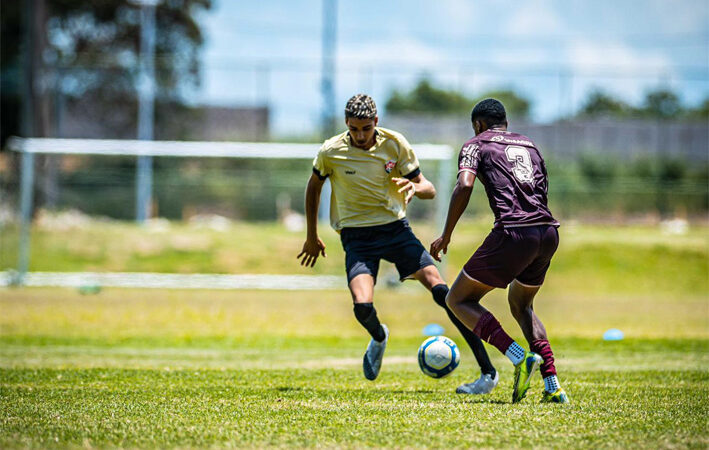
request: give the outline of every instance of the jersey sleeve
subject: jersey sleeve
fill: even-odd
[[[480,160],[480,148],[479,144],[469,143],[462,147],[459,155],[458,166],[458,173],[465,171],[472,172],[473,174],[477,174],[478,167]]]
[[[326,159],[324,153],[324,148],[321,148],[316,156],[313,161],[313,172],[322,180],[326,179],[331,173],[330,169],[326,163]]]
[[[409,177],[413,178],[420,173],[419,166],[419,162],[414,152],[412,147],[406,139],[402,135],[399,139],[399,154],[397,164],[397,169],[402,176],[409,178]]]

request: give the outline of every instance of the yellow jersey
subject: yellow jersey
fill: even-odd
[[[417,158],[411,146],[403,135],[394,131],[376,127],[375,144],[367,151],[353,145],[348,131],[333,137],[324,142],[313,162],[314,172],[322,178],[330,177],[332,189],[330,209],[330,219],[332,227],[338,232],[345,227],[360,227],[386,224],[405,217],[406,207],[404,194],[397,192],[399,188],[390,178],[409,176],[418,172],[419,166]]]

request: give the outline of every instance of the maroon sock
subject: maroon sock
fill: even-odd
[[[485,312],[478,321],[473,331],[478,337],[496,347],[503,355],[514,341],[502,328],[498,320],[489,312]]]
[[[531,343],[530,350],[538,354],[543,358],[543,362],[540,367],[540,369],[543,379],[548,376],[557,374],[554,363],[554,356],[548,340],[544,339],[545,340],[536,340]]]

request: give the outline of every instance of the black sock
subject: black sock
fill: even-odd
[[[445,310],[449,318],[459,331],[466,341],[471,349],[483,374],[488,374],[494,378],[497,371],[491,363],[488,355],[480,338],[476,335],[461,322],[446,305],[445,300],[447,294],[449,290],[445,284],[441,284],[433,287],[431,291],[435,302]]]
[[[385,333],[377,316],[376,310],[374,307],[373,303],[356,303],[354,306],[354,314],[359,322],[377,342],[382,342],[386,337]]]

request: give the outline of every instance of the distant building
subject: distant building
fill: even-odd
[[[227,107],[203,106],[193,109],[200,115],[197,127],[191,127],[190,133],[195,140],[216,141],[266,141],[269,137],[269,107]]]
[[[155,139],[162,140],[244,141],[267,141],[270,135],[269,122],[269,110],[268,106],[250,107],[240,107],[204,106],[190,107],[178,104],[156,104]],[[67,138],[122,139],[136,139],[137,110],[131,108],[117,108],[113,111],[105,111],[105,106],[85,101],[66,102],[60,118],[59,136]]]

